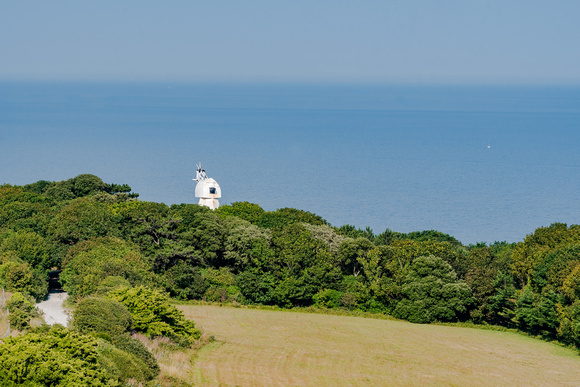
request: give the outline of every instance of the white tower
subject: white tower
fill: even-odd
[[[218,198],[221,198],[221,190],[219,185],[213,178],[209,178],[201,166],[201,162],[195,167],[197,168],[195,181],[198,181],[195,190],[195,196],[200,198],[198,203],[199,205],[208,207],[213,210],[219,208],[219,202]]]

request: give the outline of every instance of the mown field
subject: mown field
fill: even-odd
[[[580,385],[580,357],[577,352],[552,344],[514,333],[445,326],[412,324],[408,322],[316,314],[196,305],[180,305],[180,309],[208,335],[213,335],[217,341],[200,350],[192,364],[174,365],[180,378],[202,385],[248,386],[401,385]]]

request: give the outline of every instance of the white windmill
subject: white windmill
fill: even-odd
[[[192,179],[198,182],[195,189],[195,196],[200,198],[198,203],[199,205],[208,207],[213,210],[219,208],[219,202],[218,198],[221,198],[221,189],[219,185],[213,178],[209,178],[206,173],[204,169],[201,168],[201,163],[196,164],[197,171],[196,172],[196,179]]]

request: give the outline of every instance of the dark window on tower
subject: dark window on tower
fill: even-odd
[[[216,194],[216,188],[214,187],[210,187],[209,189],[209,193],[212,194]]]

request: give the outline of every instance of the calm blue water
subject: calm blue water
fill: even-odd
[[[25,184],[42,179],[59,181],[84,173],[95,173],[106,182],[127,183],[146,200],[171,203],[194,202],[194,164],[201,161],[209,175],[221,184],[223,195],[221,202],[248,201],[257,203],[267,210],[290,206],[315,212],[336,225],[371,226],[378,234],[387,228],[403,232],[432,229],[451,234],[465,243],[521,240],[536,228],[556,222],[580,223],[580,88],[519,87],[411,86],[131,84],[0,83],[0,183]]]

